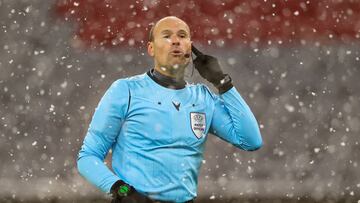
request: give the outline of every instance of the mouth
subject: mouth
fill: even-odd
[[[176,57],[182,56],[185,54],[180,50],[174,50],[170,52],[170,54]]]

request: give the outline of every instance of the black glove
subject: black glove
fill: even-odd
[[[194,65],[197,70],[202,77],[211,83],[218,89],[220,94],[221,94],[227,91],[233,87],[231,79],[229,75],[225,74],[224,74],[218,61],[215,57],[209,55],[205,55],[192,45],[192,52],[195,54],[196,58],[193,62]]]
[[[147,203],[152,201],[147,197],[139,193],[131,186],[127,184],[123,181],[121,180],[117,180],[113,185],[110,190],[110,192],[113,198],[111,202],[112,203]]]

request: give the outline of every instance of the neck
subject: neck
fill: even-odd
[[[184,81],[184,68],[180,67],[176,68],[162,67],[156,66],[154,69],[159,73],[167,77],[173,78],[173,80],[178,81]]]
[[[157,69],[153,69],[149,71],[148,74],[154,81],[163,86],[172,89],[181,89],[185,87],[186,83],[182,77],[182,79],[178,79],[173,77],[168,76],[160,72]]]

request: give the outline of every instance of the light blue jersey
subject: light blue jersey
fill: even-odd
[[[255,150],[261,147],[262,141],[257,122],[249,107],[234,87],[219,96],[213,93],[205,86],[201,84],[194,85],[188,84],[184,88],[175,90],[161,86],[153,80],[149,72],[141,75],[115,81],[106,92],[95,111],[78,158],[78,170],[87,180],[105,192],[109,192],[112,185],[120,179],[131,185],[139,192],[153,199],[166,201],[183,202],[195,198],[197,194],[198,174],[202,161],[205,143],[209,132],[243,150]],[[103,162],[110,149],[112,149],[112,172]]]

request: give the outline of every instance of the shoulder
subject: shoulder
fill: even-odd
[[[118,79],[114,81],[113,81],[109,88],[107,89],[106,94],[117,95],[118,95],[119,91],[120,93],[123,92],[128,92],[124,90],[127,90],[128,88],[127,80],[124,78],[120,78],[122,79]]]
[[[214,100],[219,96],[217,95],[206,85],[202,83],[198,83],[196,84],[188,84],[188,87],[194,91],[198,94],[200,94],[204,96],[205,97],[210,98]]]
[[[143,74],[141,74],[128,77],[122,78],[120,78],[116,80],[111,84],[111,88],[118,89],[127,88],[131,88],[129,87],[135,85],[133,84],[142,83],[144,80],[145,82],[145,73]]]
[[[142,92],[149,88],[150,86],[151,88],[151,80],[150,82],[148,75],[147,77],[147,72],[140,74],[125,78],[119,80],[123,80],[123,82],[126,82],[128,87],[131,91],[132,92]]]

